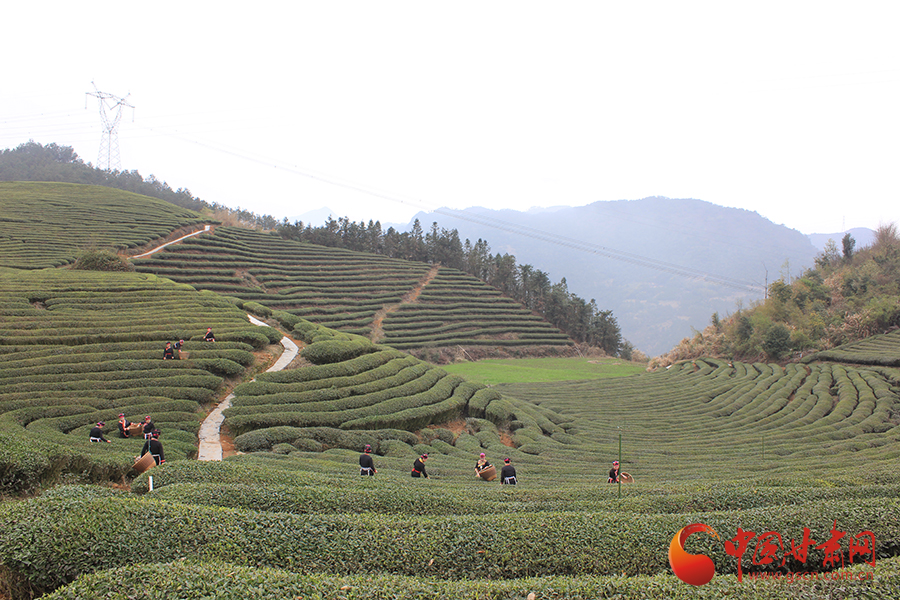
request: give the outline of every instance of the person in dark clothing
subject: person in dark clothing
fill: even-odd
[[[106,425],[103,421],[99,421],[90,431],[89,438],[91,442],[102,442],[111,443],[111,440],[106,439],[103,434],[102,428]]]
[[[153,431],[156,430],[155,424],[152,422],[151,418],[148,414],[144,420],[143,429],[144,439],[150,439]]]
[[[173,349],[175,350],[176,354],[176,358],[181,359],[182,357],[181,353],[185,342],[181,339],[173,344]]]
[[[126,419],[124,414],[120,413],[118,417],[118,428],[120,437],[125,438],[129,438],[128,427],[132,424]]]
[[[412,468],[411,476],[416,478],[421,477],[427,478],[429,477],[425,469],[425,462],[428,458],[428,454],[424,454],[416,459]]]
[[[500,484],[517,485],[516,472],[515,468],[509,463],[511,462],[510,458],[504,458],[504,465],[501,470],[500,475]]]
[[[149,452],[151,453],[157,465],[159,465],[165,462],[163,447],[159,440],[160,432],[158,431],[153,431],[150,438],[145,443],[140,454],[143,456]]]
[[[364,453],[359,456],[360,474],[362,476],[374,476],[377,472],[374,466],[374,463],[371,454],[371,445],[365,445]]]
[[[208,342],[216,342],[215,337],[212,331],[211,327],[209,327],[204,337],[204,340]]]
[[[174,359],[174,350],[171,342],[167,342],[164,351],[163,359],[166,360]]]
[[[609,472],[608,483],[619,483],[619,476],[620,468],[619,461],[613,461],[613,465]]]

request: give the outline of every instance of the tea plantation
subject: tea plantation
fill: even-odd
[[[534,330],[511,331],[524,323],[501,297],[448,271],[280,241],[265,234],[220,227],[215,234],[186,242],[138,263],[141,273],[98,273],[64,269],[0,268],[0,598],[632,598],[900,598],[900,373],[890,361],[893,334],[788,365],[697,360],[656,372],[601,379],[480,385],[402,352],[433,328],[435,340],[525,340]],[[702,522],[719,535],[690,535],[686,550],[711,557],[717,574],[707,585],[691,586],[671,574],[668,546],[681,527]],[[238,452],[220,462],[196,462],[197,430],[204,413],[233,386],[234,398],[224,422]],[[132,421],[149,414],[163,433],[167,462],[140,475],[130,468],[143,440],[118,438],[113,423],[121,411]],[[300,343],[302,359],[283,372],[260,374],[259,356],[285,333]],[[508,456],[518,472],[518,485],[510,487],[476,477],[472,466],[481,451],[497,466]],[[621,455],[622,467],[636,482],[620,486],[606,483],[610,463]],[[360,477],[357,459],[365,444],[372,446],[377,476]],[[99,419],[109,423],[111,444],[88,443],[88,430]],[[187,344],[181,360],[161,360],[164,342],[184,338]],[[453,314],[484,310],[484,324],[467,329]],[[383,320],[384,338],[370,339],[377,311],[397,304]],[[410,478],[412,462],[426,452],[428,478]],[[249,325],[247,311],[267,320],[271,328]],[[208,326],[214,328],[216,343],[201,341]],[[403,298],[411,288],[421,291],[415,303]]]
[[[165,236],[179,228],[197,225],[203,221],[198,213],[159,200],[106,187],[59,183],[17,182],[0,182],[0,266],[27,269],[52,267],[70,264],[87,247],[114,247],[122,250],[139,247]]]
[[[804,357],[801,362],[809,363],[816,361],[824,361],[841,362],[855,364],[888,366],[893,367],[900,367],[900,329],[888,333],[872,336],[863,340],[841,346]]]
[[[528,346],[548,347],[563,351],[571,347],[571,340],[564,334],[520,305],[479,280],[456,270],[436,267],[436,277],[428,265],[346,250],[284,240],[276,235],[235,228],[219,227],[213,235],[186,241],[147,258],[134,261],[137,271],[151,273],[263,306],[273,311],[279,310],[339,331],[367,336],[400,349],[470,346],[488,346],[512,349]],[[383,318],[383,338],[375,333],[378,318]]]
[[[97,481],[122,479],[129,472],[132,459],[141,449],[143,439],[117,439],[116,416],[123,412],[129,421],[140,421],[148,414],[165,433],[167,457],[174,460],[195,456],[200,407],[214,401],[224,377],[240,376],[254,361],[253,349],[270,344],[265,329],[277,340],[281,336],[273,330],[250,325],[244,312],[220,297],[149,275],[85,272],[56,269],[27,271],[0,268],[0,493],[31,491],[67,472]],[[165,342],[185,339],[185,360],[162,360]],[[97,421],[107,422],[106,435],[115,441],[110,445],[89,443],[89,431]],[[207,327],[214,327],[220,341],[212,345],[202,341]]]

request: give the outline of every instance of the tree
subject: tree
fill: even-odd
[[[826,243],[822,253],[819,254],[815,259],[816,267],[821,270],[825,270],[836,265],[840,259],[840,255],[836,245],[833,239],[829,239]]]
[[[424,262],[427,258],[424,236],[424,233],[420,222],[417,217],[414,221],[410,235],[409,254],[406,258],[409,260]]]
[[[610,309],[605,311],[599,311],[593,316],[591,341],[593,345],[600,346],[609,356],[616,356],[619,354],[622,344],[621,332],[616,320]]]
[[[854,249],[856,242],[850,233],[847,233],[843,236],[842,241],[843,257],[845,261],[849,263],[852,260]]]
[[[518,290],[518,270],[517,270],[514,256],[508,254],[500,255],[499,253],[494,256],[494,274],[493,279],[490,283],[506,295],[512,297],[516,297]]]
[[[738,319],[738,324],[736,333],[739,340],[743,342],[749,341],[753,333],[753,325],[748,315],[741,315]]]
[[[762,345],[763,350],[772,360],[778,360],[791,349],[791,340],[790,331],[782,324],[778,323],[771,326],[766,333]]]
[[[786,284],[783,280],[779,279],[770,284],[769,289],[769,297],[777,300],[783,303],[788,301],[791,297],[792,291],[790,286]]]
[[[881,224],[875,231],[872,247],[876,255],[883,257],[896,257],[900,248],[900,233],[898,233],[898,227],[895,222],[890,224]]]

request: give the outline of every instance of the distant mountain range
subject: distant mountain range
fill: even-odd
[[[845,234],[849,233],[855,241],[855,249],[859,249],[863,247],[871,245],[874,240],[874,231],[867,228],[853,228],[841,233],[822,234],[818,233],[809,234],[808,237],[813,245],[820,251],[824,250],[828,240],[833,240],[839,251],[842,251],[842,241]]]
[[[594,298],[600,308],[612,310],[626,339],[651,357],[667,352],[695,330],[703,330],[714,312],[724,316],[765,297],[765,286],[782,277],[795,278],[809,267],[830,238],[840,250],[844,233],[806,235],[782,225],[777,225],[755,212],[719,206],[702,200],[653,197],[640,200],[596,202],[582,207],[560,206],[523,211],[471,208],[461,211],[446,209],[415,215],[426,232],[434,221],[442,228],[458,230],[461,240],[487,240],[493,254],[512,254],[519,265],[528,264],[547,273],[555,284],[565,277],[569,291],[587,300]],[[849,230],[858,248],[871,243],[873,231],[866,229]],[[322,208],[297,218],[315,225],[323,223],[331,211]],[[382,223],[405,232],[411,228],[412,220],[406,225]]]
[[[426,232],[435,220],[442,228],[457,228],[461,239],[484,239],[491,244],[492,253],[512,253],[519,264],[529,264],[548,273],[554,283],[565,277],[569,291],[586,299],[595,299],[601,309],[612,309],[626,339],[651,357],[668,351],[684,338],[708,325],[713,312],[723,316],[734,312],[740,306],[764,298],[766,285],[782,276],[796,277],[812,263],[818,251],[804,234],[771,222],[754,212],[718,206],[701,200],[654,197],[630,201],[603,201],[580,207],[563,207],[525,212],[477,208],[417,214]]]

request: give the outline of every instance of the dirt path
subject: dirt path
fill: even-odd
[[[208,461],[221,461],[223,457],[223,446],[220,432],[224,417],[223,411],[230,407],[234,396],[233,392],[220,402],[201,424],[198,434],[199,446],[197,460]],[[292,340],[285,336],[281,340],[284,351],[278,359],[266,372],[280,371],[290,364],[298,354],[299,348]],[[268,325],[248,314],[249,321],[255,325],[264,326]]]
[[[416,285],[416,286],[404,295],[399,303],[387,305],[375,313],[372,324],[372,330],[370,334],[371,342],[378,343],[384,336],[382,325],[384,320],[388,314],[395,311],[405,304],[414,303],[427,285],[436,277],[439,269],[439,265],[433,265],[429,271]]]

